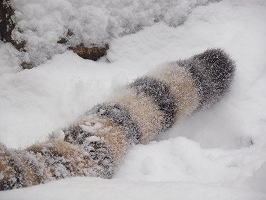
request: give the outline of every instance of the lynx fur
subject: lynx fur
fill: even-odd
[[[68,177],[81,176],[89,176],[107,178],[111,178],[116,168],[121,162],[131,145],[140,143],[145,144],[154,139],[158,133],[163,132],[172,126],[178,120],[202,109],[210,106],[217,102],[228,92],[230,84],[234,78],[235,67],[234,63],[224,51],[220,49],[209,49],[202,53],[185,60],[180,60],[163,64],[154,71],[144,76],[137,79],[126,87],[108,102],[97,105],[78,118],[75,122],[68,127],[59,131],[62,137],[56,137],[52,136],[46,141],[41,143],[37,143],[23,150],[8,149],[2,144],[0,144],[0,190],[6,190],[16,188],[25,187]]]

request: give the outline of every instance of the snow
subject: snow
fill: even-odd
[[[50,61],[30,70],[19,71],[16,61],[9,59],[16,52],[9,46],[0,42],[0,141],[10,147],[23,148],[37,141],[44,141],[51,132],[64,127],[97,103],[106,101],[112,93],[117,93],[123,85],[153,69],[160,63],[189,57],[194,54],[202,52],[208,48],[215,47],[223,48],[236,62],[237,69],[235,79],[230,92],[222,101],[213,107],[195,114],[179,122],[166,133],[159,136],[157,140],[145,145],[134,145],[111,180],[86,177],[71,178],[22,189],[0,192],[0,199],[68,199],[182,199],[186,200],[193,199],[217,199],[266,200],[266,137],[265,133],[266,127],[266,56],[266,28],[265,24],[266,16],[266,2],[262,0],[223,0],[194,8],[182,25],[169,27],[169,22],[163,20],[133,34],[123,36],[111,41],[107,57],[97,62],[82,59],[70,51],[54,56]],[[39,4],[38,10],[45,9]],[[189,9],[188,5],[184,3],[185,8]]]
[[[26,46],[27,52],[22,54],[22,60],[37,65],[44,62],[55,54],[65,52],[68,46],[75,46],[82,43],[86,46],[90,46],[95,45],[102,46],[109,42],[111,38],[117,37],[123,35],[133,33],[141,29],[145,26],[149,26],[159,21],[162,21],[170,25],[175,26],[182,23],[196,6],[208,4],[209,0],[195,0],[191,1],[183,0],[139,0],[135,1],[129,0],[99,0],[95,1],[91,0],[85,0],[81,1],[73,0],[59,0],[55,1],[49,0],[44,1],[40,0],[13,0],[13,5],[16,9],[15,17],[17,25],[12,34],[14,39],[27,42]],[[67,38],[67,45],[63,45],[56,42],[63,38]]]
[[[0,75],[4,73],[12,73],[20,71],[22,69],[17,65],[19,65],[19,61],[20,61],[19,57],[19,53],[12,45],[8,43],[3,43],[1,40],[0,43],[0,53],[1,57],[0,62]]]

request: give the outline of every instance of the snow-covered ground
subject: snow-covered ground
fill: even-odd
[[[196,6],[205,5],[216,0],[125,0],[55,0],[12,0],[13,6],[16,10],[15,14],[16,22],[16,27],[12,34],[15,39],[19,41],[26,41],[26,45],[27,53],[21,54],[22,60],[37,65],[44,62],[55,54],[65,52],[68,46],[74,46],[82,43],[88,47],[93,44],[100,46],[110,42],[110,39],[116,37],[136,32],[143,27],[152,25],[158,22],[164,22],[169,25],[176,26],[184,22],[187,17]],[[57,43],[62,38],[68,39],[65,45]]]
[[[7,200],[28,199],[55,199],[59,200],[82,199],[181,199],[218,200],[223,199],[238,200],[266,200],[266,58],[266,0],[223,0],[195,8],[182,25],[175,27],[170,27],[164,22],[159,22],[136,33],[115,39],[111,43],[107,57],[97,62],[85,60],[70,52],[54,56],[53,59],[33,69],[20,71],[16,66],[17,60],[10,60],[11,55],[16,55],[16,51],[8,45],[0,43],[0,141],[10,147],[23,148],[37,141],[44,140],[51,131],[65,126],[98,102],[106,100],[110,94],[119,90],[121,86],[144,74],[160,63],[187,57],[211,47],[220,47],[229,53],[236,62],[237,69],[235,79],[230,92],[222,101],[211,109],[205,110],[179,122],[166,133],[159,136],[157,140],[147,145],[137,145],[133,147],[121,166],[116,172],[114,178],[110,180],[86,177],[71,178],[32,187],[0,192],[0,199]]]

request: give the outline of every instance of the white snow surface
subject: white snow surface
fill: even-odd
[[[163,62],[186,58],[210,48],[219,47],[227,51],[236,62],[237,69],[235,80],[228,95],[220,102],[212,108],[202,111],[179,122],[167,132],[159,136],[157,140],[145,145],[137,145],[133,147],[111,180],[97,178],[83,177],[71,178],[22,189],[0,192],[0,200],[47,199],[65,200],[76,199],[82,200],[89,199],[143,199],[222,200],[266,200],[266,55],[266,0],[223,0],[195,8],[182,25],[171,27],[166,22],[160,22],[145,28],[134,34],[127,35],[116,39],[111,42],[107,57],[96,62],[84,60],[73,53],[68,51],[63,54],[54,56],[50,61],[30,70],[19,71],[15,61],[8,59],[15,53],[10,46],[0,43],[0,141],[10,147],[23,148],[37,141],[45,140],[50,132],[65,126],[94,105],[107,99],[113,92],[118,92],[123,85],[144,74]]]
[[[118,0],[55,0],[12,0],[15,11],[16,27],[12,34],[14,39],[18,41],[27,41],[26,48],[27,52],[22,55],[22,60],[37,65],[44,62],[55,54],[64,52],[68,46],[75,46],[83,43],[86,47],[94,45],[101,46],[109,43],[112,38],[127,34],[133,33],[141,29],[146,26],[150,26],[159,21],[162,21],[169,25],[176,26],[184,22],[188,15],[191,13],[192,9],[200,5],[206,5],[211,0]],[[58,44],[59,38],[68,38],[67,45]]]

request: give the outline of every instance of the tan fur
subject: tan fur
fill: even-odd
[[[4,149],[0,149],[0,168],[1,176],[4,176],[2,180],[4,180],[0,182],[0,187],[2,187],[2,183],[6,182],[10,177],[14,176],[15,172],[13,168],[10,166],[9,165],[8,160],[8,156],[7,156],[5,151]]]
[[[149,96],[145,96],[147,95],[141,93],[139,94],[138,95],[134,89],[126,89],[122,94],[118,95],[114,101],[115,101],[120,104],[127,108],[134,120],[136,120],[136,121],[139,126],[141,130],[141,138],[140,142],[144,144],[145,144],[155,137],[157,135],[161,128],[161,124],[164,120],[162,111],[158,110],[158,107]]]
[[[119,94],[115,94],[109,105],[107,103],[107,114],[95,112],[94,110],[88,112],[82,116],[71,126],[52,136],[46,142],[38,143],[24,150],[20,151],[7,150],[4,146],[0,144],[0,189],[3,190],[27,186],[67,177],[80,176],[96,176],[110,179],[114,171],[113,167],[118,165],[128,150],[132,142],[140,138],[140,143],[146,143],[155,138],[158,133],[172,125],[173,117],[175,121],[190,114],[198,108],[199,104],[199,98],[198,93],[201,88],[201,80],[197,78],[203,74],[199,72],[193,75],[195,81],[187,68],[178,66],[177,62],[163,64],[160,68],[144,77],[152,87],[145,88],[144,92],[137,93],[137,88],[134,89],[134,83],[125,88]],[[217,93],[215,99],[209,99],[213,93],[205,93],[200,97],[208,104],[210,104],[226,92],[234,74],[234,66],[232,61],[226,61],[226,57],[221,50],[208,50],[204,54],[200,54],[191,58],[191,62],[197,70],[206,67],[201,64],[217,57],[221,68],[212,75],[212,70],[208,69],[204,71],[209,73],[208,77],[206,76],[208,82],[214,81],[214,86],[203,88],[211,91],[215,89],[216,82],[221,84],[222,90]],[[217,73],[229,73],[225,80],[217,77],[217,80],[212,80]],[[154,89],[152,84],[159,86],[158,91],[161,94],[154,94]],[[118,108],[117,114],[115,108],[121,106],[126,108]],[[205,58],[204,62],[200,61],[202,56]],[[172,113],[176,111],[175,116]],[[187,65],[185,61],[183,65]],[[145,87],[145,83],[141,83]],[[169,87],[170,91],[166,91]],[[167,109],[163,108],[167,105]]]
[[[25,180],[27,180],[27,185],[36,185],[40,183],[38,180],[38,176],[37,178],[33,171],[31,167],[29,165],[28,161],[24,159],[22,159],[22,163],[25,173]]]
[[[97,136],[103,139],[104,139],[106,147],[108,148],[112,155],[113,160],[115,165],[117,165],[121,162],[122,158],[126,153],[129,147],[129,144],[125,135],[120,127],[109,120],[97,117],[93,117],[88,119],[84,118],[79,122],[80,127],[82,125],[91,127],[95,126],[95,131],[94,129],[93,135]]]
[[[24,180],[23,184],[30,185],[34,185],[39,184],[37,177],[36,177],[28,164],[28,162],[24,159],[23,155],[23,151],[16,151],[13,156],[14,156],[21,161],[21,165],[18,167],[21,167],[25,174],[23,179],[28,181],[26,183]],[[8,152],[4,152],[3,150],[0,150],[0,171],[4,177],[3,182],[6,182],[11,177],[15,175],[15,170],[14,170],[12,165],[10,165],[9,161],[11,157],[6,154]]]
[[[150,76],[158,79],[166,83],[170,88],[172,94],[174,95],[177,102],[178,109],[176,115],[175,120],[177,120],[190,114],[196,109],[199,103],[199,99],[197,91],[197,88],[194,86],[192,77],[189,73],[185,68],[176,66],[176,63],[172,62],[174,63],[168,63],[164,65],[158,70],[155,72],[150,74]]]
[[[41,153],[44,148],[49,149],[49,151],[53,153],[53,155],[58,156],[62,156],[70,161],[69,164],[72,170],[74,176],[75,175],[83,176],[85,175],[83,169],[93,168],[93,164],[87,155],[86,151],[80,147],[76,145],[73,145],[69,143],[62,140],[57,139],[53,139],[46,142],[35,145],[28,148],[27,151],[31,151],[35,153],[36,154],[41,154]],[[50,173],[51,172],[53,177],[54,177],[53,170],[51,166]],[[46,167],[49,168],[49,166]]]

